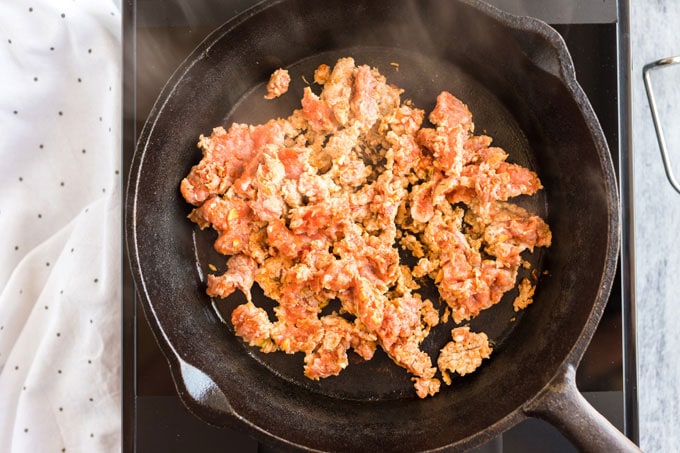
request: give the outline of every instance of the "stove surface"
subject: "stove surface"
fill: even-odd
[[[137,300],[128,266],[124,270],[124,414],[123,445],[125,451],[205,452],[230,451],[238,452],[273,451],[239,432],[212,427],[191,415],[179,400],[167,364],[152,335]],[[203,38],[226,20],[253,5],[252,1],[238,0],[222,1],[212,0],[192,1],[188,6],[176,1],[140,0],[125,2],[124,43],[125,47],[124,162],[128,169],[139,132],[161,89],[174,70]],[[579,82],[588,96],[604,130],[617,172],[629,151],[621,138],[620,104],[629,100],[620,98],[622,69],[619,50],[621,31],[618,4],[615,0],[599,2],[574,1],[568,8],[561,2],[527,1],[521,4],[515,1],[498,0],[490,2],[512,13],[530,15],[549,20],[565,40],[572,54]],[[577,385],[587,399],[616,426],[635,439],[636,427],[634,400],[635,383],[627,378],[634,363],[634,352],[626,339],[630,304],[627,281],[629,277],[619,269],[611,296],[602,320],[577,372]],[[574,451],[573,447],[551,426],[539,420],[529,419],[477,450],[481,452],[550,451]]]

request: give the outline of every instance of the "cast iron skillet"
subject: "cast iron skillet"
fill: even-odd
[[[126,200],[126,232],[131,264],[147,319],[170,364],[180,397],[192,412],[213,425],[244,427],[265,443],[286,449],[361,451],[399,451],[465,449],[484,443],[527,417],[540,417],[554,424],[582,450],[622,450],[636,447],[591,407],[575,388],[574,372],[604,310],[615,271],[619,241],[619,209],[613,167],[603,134],[589,103],[575,79],[571,59],[560,36],[544,23],[528,18],[511,16],[478,1],[402,0],[279,0],[260,4],[218,29],[185,61],[165,87],[142,132],[132,166]],[[265,355],[244,345],[221,320],[240,300],[212,301],[204,293],[207,265],[226,261],[212,250],[213,237],[206,231],[198,233],[186,217],[190,210],[178,191],[180,180],[201,157],[195,145],[200,134],[233,121],[257,123],[277,115],[286,116],[298,106],[304,77],[311,81],[314,68],[321,63],[333,64],[340,56],[353,56],[358,63],[376,66],[418,106],[430,111],[438,91],[449,90],[470,106],[478,132],[485,131],[517,161],[537,171],[545,187],[539,196],[517,201],[545,216],[553,231],[553,247],[532,257],[535,266],[548,272],[540,279],[534,304],[518,316],[511,309],[512,294],[473,322],[473,329],[487,331],[496,344],[492,358],[473,374],[459,379],[431,399],[416,398],[408,374],[380,353],[371,362],[353,363],[338,376],[313,383],[302,376],[302,357],[280,353]],[[268,75],[278,67],[288,68],[294,78],[291,92],[276,101],[262,100]],[[435,353],[446,341],[450,325],[423,345]]]

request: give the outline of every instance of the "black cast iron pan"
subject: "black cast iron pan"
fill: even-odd
[[[280,448],[341,451],[411,451],[470,448],[491,439],[527,417],[540,417],[554,424],[581,449],[608,451],[636,448],[589,405],[575,387],[574,372],[604,310],[615,271],[619,241],[619,213],[616,184],[611,159],[597,119],[575,79],[571,59],[560,36],[541,21],[508,15],[479,1],[341,0],[279,0],[260,4],[218,29],[185,61],[165,87],[142,132],[132,164],[126,202],[126,232],[131,264],[147,319],[170,364],[180,397],[194,414],[214,425],[244,427],[260,440]],[[305,78],[312,81],[313,70],[319,63],[333,64],[340,56],[353,56],[358,64],[376,65],[389,80],[405,89],[404,96],[429,112],[440,90],[449,90],[469,105],[478,131],[485,131],[518,162],[535,169],[546,188],[537,196],[517,201],[545,217],[553,230],[553,247],[531,258],[540,271],[548,271],[539,282],[534,304],[519,315],[512,311],[509,297],[473,321],[473,329],[487,331],[496,345],[493,356],[476,373],[456,380],[433,398],[417,399],[407,373],[380,354],[370,362],[353,363],[338,376],[314,382],[302,377],[302,358],[281,353],[265,355],[244,345],[221,320],[239,300],[211,301],[204,293],[207,264],[226,261],[213,252],[210,232],[198,233],[186,217],[190,210],[178,191],[179,183],[201,156],[195,145],[199,134],[233,121],[259,123],[275,116],[286,116],[298,105]],[[274,102],[261,99],[269,73],[283,66],[294,76],[291,92]],[[445,344],[448,328],[425,343],[433,353]]]

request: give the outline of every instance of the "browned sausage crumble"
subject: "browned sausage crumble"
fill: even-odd
[[[305,375],[313,380],[339,374],[348,364],[348,349],[369,361],[379,345],[395,363],[412,373],[416,394],[422,398],[439,392],[440,378],[449,385],[451,372],[461,375],[473,372],[492,351],[487,336],[460,326],[452,330],[452,341],[443,347],[436,362],[419,347],[431,328],[451,317],[457,324],[466,321],[500,301],[502,295],[514,288],[523,251],[551,245],[551,230],[541,218],[507,201],[514,196],[535,194],[542,186],[535,172],[506,161],[508,155],[485,135],[475,135],[470,109],[450,93],[442,92],[428,117],[431,127],[423,127],[425,112],[400,98],[403,90],[387,83],[377,69],[364,65],[356,66],[353,58],[342,58],[332,67],[321,64],[314,74],[314,82],[323,87],[319,95],[306,85],[300,107],[287,118],[274,119],[262,125],[232,124],[228,130],[217,126],[209,137],[201,136],[198,145],[204,156],[181,183],[181,193],[195,207],[189,217],[202,228],[211,227],[219,233],[214,248],[229,257],[225,274],[208,276],[207,293],[224,299],[237,289],[246,294],[247,302],[235,308],[231,318],[237,336],[266,352],[304,353]],[[274,320],[252,300],[250,289],[255,282],[277,303]],[[268,99],[286,92],[290,78],[286,70],[277,70],[267,86]],[[424,300],[417,291],[427,277],[437,284],[441,301]],[[533,287],[523,282],[516,308],[527,306],[533,293]],[[400,247],[419,261],[411,268],[400,260]],[[342,309],[323,315],[323,309],[336,298]]]
[[[268,83],[266,87],[268,93],[263,97],[266,99],[273,99],[280,96],[284,94],[288,91],[289,85],[291,80],[288,71],[284,69],[278,69],[273,72]]]

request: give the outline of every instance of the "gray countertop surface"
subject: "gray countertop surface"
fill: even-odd
[[[665,175],[642,77],[642,70],[645,64],[669,56],[680,55],[680,0],[630,0],[632,83],[633,156],[635,276],[639,417],[640,427],[640,447],[647,452],[669,452],[680,451],[680,314],[680,248],[677,243],[680,233],[680,194],[673,190]],[[678,122],[680,115],[680,64],[656,70],[650,73],[661,121],[676,175],[680,170],[680,130]]]

